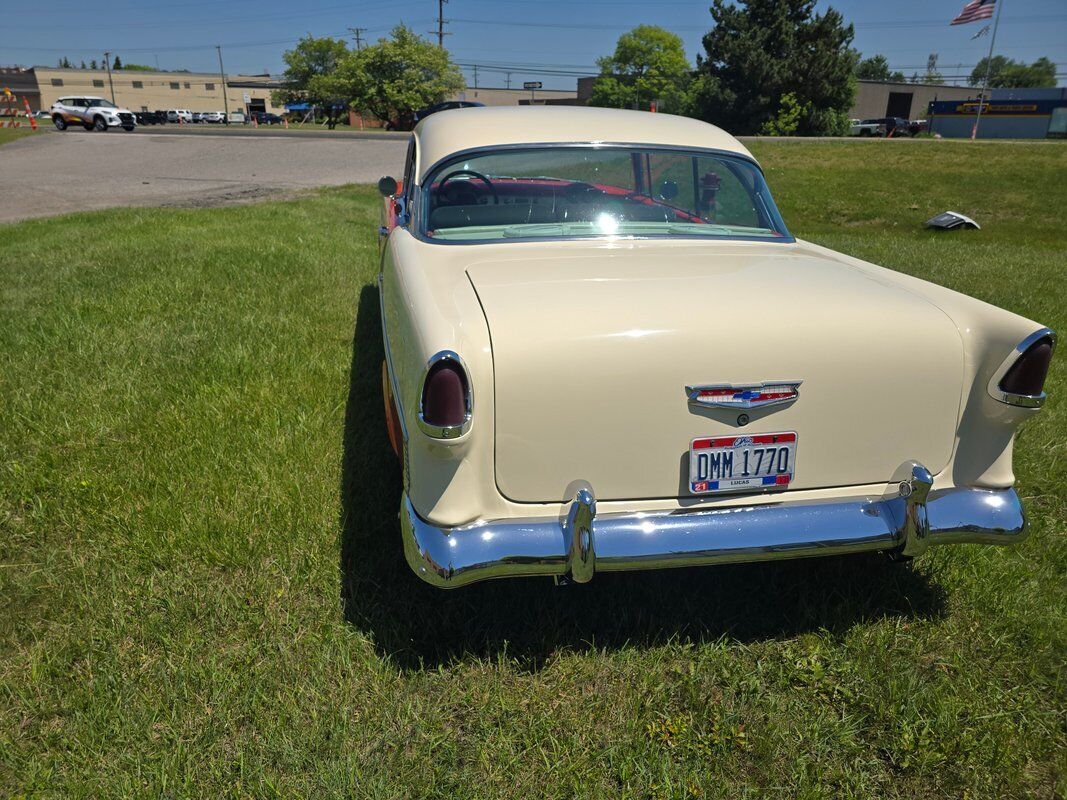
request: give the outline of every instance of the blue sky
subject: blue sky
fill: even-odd
[[[9,7],[4,13],[4,41],[0,64],[54,64],[64,54],[73,61],[100,59],[104,49],[120,54],[125,61],[200,71],[217,70],[214,44],[223,44],[227,72],[282,72],[282,52],[305,33],[351,37],[350,27],[367,28],[361,35],[370,41],[384,35],[400,20],[427,36],[436,26],[437,0],[306,0],[298,5],[280,0],[163,0],[159,2],[128,0],[59,0]],[[611,51],[620,33],[642,22],[660,25],[682,35],[690,60],[702,50],[700,42],[711,21],[707,0],[450,0],[445,7],[447,45],[456,61],[469,65],[478,64],[478,86],[504,86],[509,70],[513,86],[528,80],[542,80],[546,88],[574,88],[574,72],[592,72],[596,58]],[[897,0],[891,4],[861,0],[819,1],[820,9],[832,5],[856,26],[855,46],[866,54],[882,53],[907,75],[923,70],[929,53],[939,53],[939,70],[947,76],[966,75],[989,48],[989,38],[971,39],[983,23],[949,27],[965,0]],[[1059,64],[1058,72],[1067,76],[1067,2],[1063,0],[1000,0],[1004,4],[996,53],[1029,61],[1045,54]],[[463,67],[469,84],[473,86],[473,66]]]

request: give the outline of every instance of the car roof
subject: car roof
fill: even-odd
[[[462,151],[498,146],[540,144],[606,143],[666,146],[719,150],[756,160],[737,139],[716,126],[690,118],[659,113],[598,108],[557,106],[514,106],[510,107],[481,107],[447,110],[428,116],[415,127],[417,183],[421,183],[429,169],[442,159]]]

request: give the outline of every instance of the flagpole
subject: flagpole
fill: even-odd
[[[975,123],[972,130],[972,141],[976,140],[982,113],[983,106],[988,102],[987,96],[992,64],[992,60],[1000,16],[1005,0],[997,0],[997,11],[994,24],[989,51],[987,58],[987,67],[982,94],[978,105],[978,109]]]

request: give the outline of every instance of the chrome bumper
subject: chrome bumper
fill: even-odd
[[[438,528],[419,518],[405,493],[400,514],[406,559],[415,573],[433,586],[452,588],[491,578],[537,575],[554,576],[578,582],[590,581],[595,571],[619,571],[757,561],[901,549],[906,556],[920,555],[931,544],[961,543],[1010,544],[1026,536],[1026,521],[1020,499],[1014,490],[953,489],[932,493],[932,475],[918,463],[908,462],[899,469],[885,495],[800,503],[783,503],[667,513],[638,513],[596,516],[596,501],[590,488],[579,489],[563,519],[512,519],[483,522],[452,529]]]

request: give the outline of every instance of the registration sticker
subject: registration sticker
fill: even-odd
[[[690,445],[690,491],[696,494],[705,494],[738,491],[762,491],[787,489],[794,477],[797,437],[795,432],[771,433],[694,439]]]

